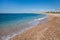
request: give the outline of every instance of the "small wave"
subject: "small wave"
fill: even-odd
[[[35,26],[40,23],[46,22],[47,20],[47,16],[40,18],[34,20],[30,22],[29,21],[30,26]]]

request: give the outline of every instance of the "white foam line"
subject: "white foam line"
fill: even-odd
[[[47,18],[47,16],[42,18],[36,19],[37,20],[42,20],[46,18]]]
[[[28,23],[31,23],[35,21],[39,21],[47,18],[49,16],[45,15],[47,16],[37,19],[36,19]]]
[[[16,33],[12,33],[12,37],[11,35],[6,36],[8,37],[3,37],[2,40],[8,40],[19,34],[23,33],[23,32],[32,28],[33,27],[35,26],[33,26],[28,28],[27,28],[23,30],[21,30],[21,32]],[[47,18],[47,14],[46,16],[42,18],[36,19],[33,21],[39,21]]]

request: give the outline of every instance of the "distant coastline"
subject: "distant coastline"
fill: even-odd
[[[53,14],[60,14],[60,12],[46,12],[44,13]]]

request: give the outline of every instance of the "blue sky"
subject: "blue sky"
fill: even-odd
[[[60,0],[0,0],[0,13],[19,13],[24,12],[22,13],[28,12],[32,12],[45,11],[51,11],[55,9],[60,9]]]

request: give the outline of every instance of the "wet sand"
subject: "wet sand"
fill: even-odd
[[[14,37],[9,40],[60,40],[60,16],[59,18],[60,14],[59,16],[51,15],[49,13],[48,17],[48,21],[47,22],[40,25],[39,23],[36,27],[35,27],[28,30],[27,31],[15,36],[16,37]]]

